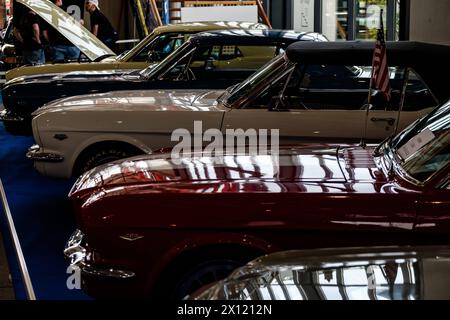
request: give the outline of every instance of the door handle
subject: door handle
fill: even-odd
[[[372,120],[370,121],[375,122],[387,122],[387,124],[391,126],[395,124],[396,119],[394,118],[378,118],[374,117],[370,119]]]

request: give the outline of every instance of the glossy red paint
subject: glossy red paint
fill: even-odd
[[[416,244],[434,242],[449,242],[450,220],[449,190],[434,191],[427,187],[417,187],[397,177],[388,178],[386,172],[376,165],[372,147],[365,149],[355,146],[316,145],[307,147],[281,147],[279,157],[230,155],[223,157],[223,164],[214,163],[216,158],[198,156],[184,159],[182,165],[174,165],[170,158],[170,153],[151,156],[141,156],[97,168],[81,177],[69,195],[75,206],[79,228],[87,235],[92,265],[118,268],[135,272],[138,278],[132,283],[122,286],[100,285],[93,280],[84,280],[89,292],[103,296],[106,290],[141,296],[151,293],[158,280],[162,280],[168,267],[178,263],[181,256],[187,258],[192,251],[197,254],[207,247],[216,250],[231,244],[235,250],[252,249],[255,255],[282,250],[327,247]],[[132,241],[124,239],[131,234],[140,238]]]

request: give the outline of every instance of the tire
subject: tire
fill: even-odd
[[[110,145],[112,146],[104,146],[101,148],[97,148],[89,152],[85,155],[77,166],[74,171],[74,175],[78,176],[96,167],[107,163],[141,154],[143,153],[138,150],[130,147],[120,146]]]
[[[207,259],[203,258],[194,258],[178,265],[176,269],[168,272],[161,278],[163,279],[152,296],[153,298],[174,301],[178,301],[193,293],[197,290],[207,285],[225,278],[233,271],[261,254],[254,254],[238,256],[234,253],[226,257],[223,255],[209,255]]]

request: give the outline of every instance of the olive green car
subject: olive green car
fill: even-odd
[[[186,23],[162,26],[157,28],[144,39],[128,52],[117,56],[97,38],[62,10],[49,10],[53,4],[49,1],[36,2],[31,0],[17,0],[37,12],[42,18],[53,26],[70,41],[80,49],[90,62],[79,62],[46,64],[35,66],[24,66],[10,70],[6,74],[6,81],[19,77],[30,75],[61,73],[76,71],[113,70],[143,69],[153,62],[159,62],[188,39],[190,35],[204,31],[231,29],[266,29],[265,24],[237,22],[208,22]],[[63,28],[70,20],[71,28]]]

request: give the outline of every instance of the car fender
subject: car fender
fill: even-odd
[[[154,286],[158,281],[161,274],[183,255],[199,250],[213,247],[226,246],[241,246],[251,250],[259,251],[263,254],[282,250],[274,244],[254,236],[243,233],[212,233],[214,232],[200,235],[181,241],[165,252],[167,253],[157,261],[147,261],[148,265],[146,269],[148,270],[152,269],[153,270],[147,281],[147,288],[154,288]]]
[[[89,147],[95,144],[105,142],[116,142],[125,143],[133,146],[143,151],[143,153],[152,153],[152,149],[147,146],[144,142],[137,138],[129,135],[117,133],[109,133],[105,134],[97,135],[92,135],[89,139],[85,140],[75,148],[70,158],[67,159],[72,169],[80,155],[85,150]]]

